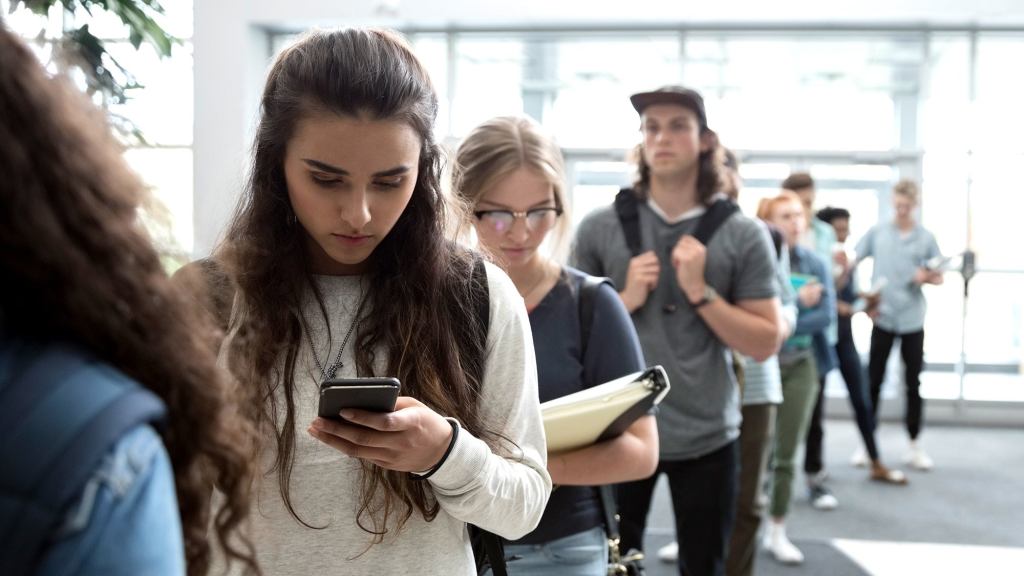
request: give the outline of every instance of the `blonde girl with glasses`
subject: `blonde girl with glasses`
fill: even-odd
[[[548,401],[642,369],[644,364],[636,332],[625,308],[611,284],[601,284],[595,293],[592,323],[588,335],[581,334],[579,293],[588,275],[559,263],[553,255],[564,243],[570,217],[564,191],[565,173],[561,152],[531,119],[520,117],[498,117],[475,128],[458,147],[453,170],[453,192],[471,207],[478,246],[492,257],[512,279],[528,310],[537,358],[540,402]],[[538,528],[524,537],[506,544],[509,574],[604,575],[607,570],[607,548],[599,498],[594,486],[644,478],[652,474],[657,464],[658,438],[653,414],[638,419],[623,436],[570,452],[548,455],[548,471],[556,485]]]

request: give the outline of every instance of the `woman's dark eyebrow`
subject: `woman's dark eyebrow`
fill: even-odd
[[[311,167],[322,171],[342,176],[348,176],[349,172],[342,168],[316,160],[303,157],[302,161]],[[394,168],[378,172],[373,174],[374,177],[385,177],[401,175],[409,172],[410,168],[404,165],[401,165]]]

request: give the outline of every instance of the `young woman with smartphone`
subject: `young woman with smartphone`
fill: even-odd
[[[218,256],[236,287],[223,354],[228,367],[258,398],[250,409],[261,429],[259,507],[252,516],[250,533],[263,567],[274,574],[474,574],[467,522],[514,540],[535,528],[551,492],[536,390],[536,366],[526,312],[512,282],[496,266],[479,264],[477,257],[453,243],[448,225],[459,215],[440,190],[441,151],[433,136],[438,100],[425,70],[399,35],[369,28],[311,32],[281,52],[270,70],[262,98],[250,178]],[[342,409],[341,420],[317,418],[319,386],[328,378],[397,377],[402,388],[393,413]],[[486,334],[477,310],[481,301],[487,304]]]

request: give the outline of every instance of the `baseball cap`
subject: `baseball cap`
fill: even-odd
[[[653,91],[637,93],[630,96],[630,101],[638,114],[642,114],[644,109],[655,104],[673,104],[682,106],[695,112],[701,127],[702,132],[708,130],[706,114],[703,99],[697,91],[676,85],[667,85]]]

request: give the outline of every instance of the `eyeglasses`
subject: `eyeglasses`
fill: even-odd
[[[498,233],[503,233],[509,230],[517,219],[524,218],[529,231],[534,232],[543,231],[552,227],[557,219],[563,212],[562,208],[550,207],[544,207],[521,212],[505,210],[487,210],[473,212],[477,219]]]

